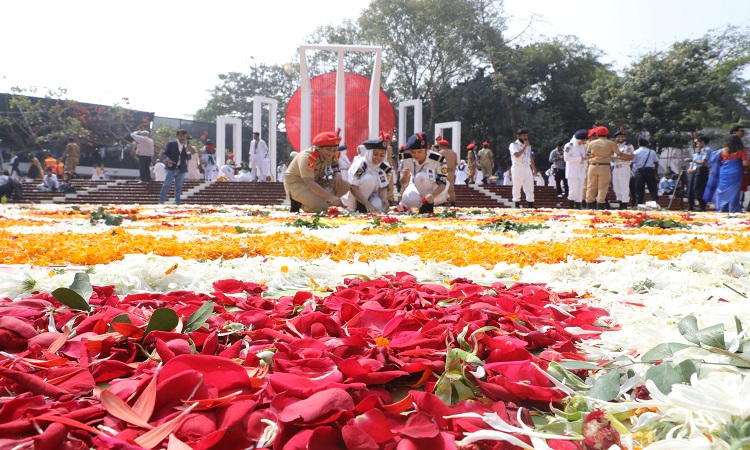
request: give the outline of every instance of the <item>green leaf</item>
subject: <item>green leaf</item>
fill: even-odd
[[[602,368],[596,364],[588,362],[582,361],[576,361],[572,360],[570,361],[563,361],[558,364],[565,369],[572,370],[584,369],[591,370],[598,370]]]
[[[736,316],[734,316],[734,319],[736,328],[736,332],[738,335],[742,333],[743,329],[740,319]]]
[[[675,353],[685,348],[690,347],[690,345],[678,343],[661,343],[641,356],[641,361],[651,363],[673,358]]]
[[[696,333],[698,338],[702,344],[710,346],[716,348],[725,349],[726,345],[724,335],[724,324],[718,324],[700,330]]]
[[[664,394],[670,394],[673,385],[682,382],[682,378],[679,372],[673,368],[669,363],[663,363],[659,365],[649,368],[646,373],[646,379],[653,381],[657,388]]]
[[[111,321],[109,330],[110,332],[114,331],[114,330],[111,324],[114,323],[125,323],[132,324],[132,322],[127,314],[122,314],[115,316]]]
[[[184,327],[183,332],[188,333],[196,330],[202,327],[213,312],[214,308],[214,303],[211,301],[207,301],[198,309],[192,314],[188,318]]]
[[[698,373],[700,369],[700,361],[692,360],[685,360],[675,366],[675,369],[681,377],[683,382],[689,383],[692,375]]]
[[[86,300],[77,292],[71,289],[65,288],[59,288],[52,291],[51,295],[60,303],[67,306],[72,309],[75,310],[90,312],[92,308]]]
[[[689,315],[682,319],[678,324],[678,329],[684,338],[690,342],[694,343],[699,345],[701,343],[700,339],[697,335],[699,330],[696,317],[692,315]]]
[[[87,302],[91,297],[93,293],[93,289],[91,285],[89,275],[84,272],[79,272],[74,275],[74,282],[70,285],[70,289],[76,292]]]
[[[593,398],[605,401],[611,401],[618,396],[620,388],[620,375],[618,370],[611,370],[596,380],[590,390],[588,395]]]
[[[143,337],[145,339],[151,331],[159,330],[160,331],[171,331],[176,327],[179,321],[177,314],[173,310],[166,308],[157,308],[152,314]]]
[[[468,333],[469,325],[467,324],[459,334],[456,339],[462,349],[469,351],[471,350],[471,346],[465,339],[466,334]]]

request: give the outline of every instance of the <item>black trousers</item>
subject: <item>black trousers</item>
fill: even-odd
[[[565,176],[565,169],[554,169],[553,172],[556,186],[557,194],[560,195],[568,195],[569,190],[567,178]],[[564,185],[564,190],[562,189]]]
[[[637,204],[644,204],[645,190],[647,185],[653,201],[658,201],[658,184],[656,176],[656,172],[654,168],[641,168],[637,169],[635,178],[636,182]]]
[[[702,211],[705,210],[706,203],[703,199],[705,189],[709,176],[709,168],[704,166],[699,166],[695,172],[690,175],[688,183],[688,199],[689,209],[693,210],[696,198],[698,200]]]
[[[140,180],[144,182],[151,182],[150,168],[150,164],[153,157],[138,155],[139,162],[139,166]]]
[[[19,200],[23,198],[22,189],[22,184],[15,180],[10,179],[8,183],[4,185],[0,186],[0,196],[11,197],[16,200]]]

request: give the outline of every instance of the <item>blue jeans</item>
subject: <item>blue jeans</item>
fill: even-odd
[[[174,179],[175,185],[174,193],[175,195],[175,204],[180,204],[180,198],[183,186],[185,173],[180,172],[178,168],[177,170],[166,170],[166,174],[165,178],[160,194],[160,198],[159,202],[163,204],[166,200],[167,195]]]

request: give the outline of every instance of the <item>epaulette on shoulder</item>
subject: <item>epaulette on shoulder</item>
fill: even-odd
[[[403,159],[412,159],[413,157],[414,156],[410,154],[412,153],[404,153],[403,155]]]
[[[435,160],[439,162],[443,163],[445,162],[445,158],[441,155],[437,153],[434,152],[430,152],[429,157],[430,159]]]
[[[387,164],[383,162],[381,162],[380,165],[380,169],[384,171],[386,174],[391,172],[392,170],[392,168]]]

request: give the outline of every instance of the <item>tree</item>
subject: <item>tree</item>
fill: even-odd
[[[70,137],[85,138],[91,133],[73,113],[78,103],[61,99],[66,93],[66,89],[47,90],[43,98],[30,97],[26,94],[36,94],[36,89],[27,90],[13,86],[8,102],[9,107],[8,116],[0,116],[0,125],[6,129],[10,139],[22,150],[60,149]]]
[[[659,146],[682,146],[689,140],[693,132],[709,127],[720,127],[747,117],[747,81],[740,79],[741,72],[750,64],[750,40],[747,29],[732,27],[721,33],[710,34],[694,40],[687,40],[673,44],[669,50],[647,54],[627,68],[622,75],[601,77],[584,96],[587,104],[599,122],[615,125],[621,124],[635,131],[647,130]]]
[[[287,103],[297,88],[298,71],[292,64],[282,65],[275,65],[257,64],[250,67],[249,75],[236,72],[219,75],[220,83],[211,90],[211,97],[207,105],[196,112],[194,119],[209,122],[215,122],[217,115],[226,115],[241,118],[246,126],[252,126],[252,97],[257,95],[273,98],[279,100],[278,112],[281,117],[285,116]]]

